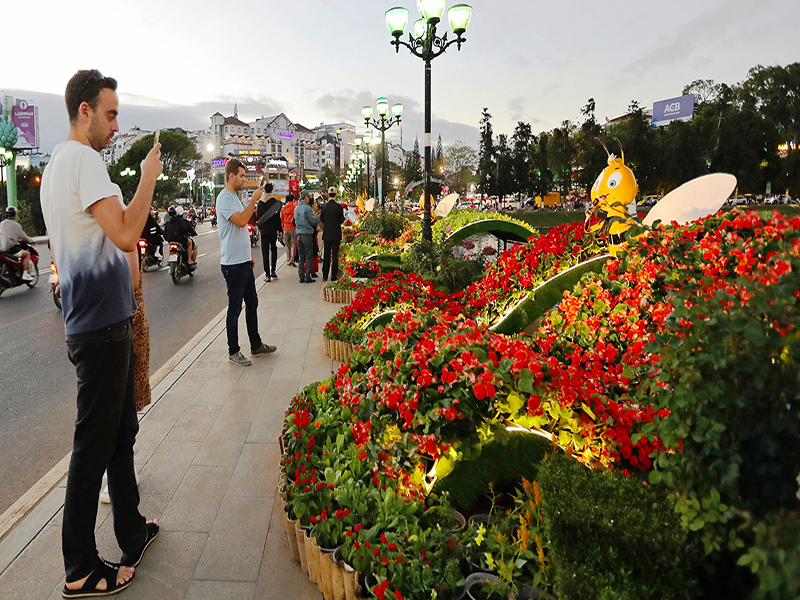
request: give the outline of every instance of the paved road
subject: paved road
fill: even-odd
[[[0,299],[0,515],[70,451],[75,410],[76,376],[66,352],[62,315],[53,303],[48,284],[50,256],[46,246],[39,246],[41,277],[36,287],[6,291]],[[145,272],[143,285],[151,336],[150,373],[154,373],[226,306],[226,289],[219,267],[219,241],[217,233],[207,223],[198,227],[198,269],[193,278],[184,278],[176,287],[166,270]],[[254,247],[257,275],[262,274],[260,247]]]

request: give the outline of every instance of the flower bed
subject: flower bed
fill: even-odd
[[[287,516],[312,528],[319,547],[340,547],[341,558],[370,580],[371,593],[383,598],[458,598],[467,564],[495,571],[498,588],[522,596],[527,588],[556,592],[560,598],[593,597],[684,598],[695,586],[691,574],[717,572],[726,580],[736,572],[703,570],[703,551],[714,554],[718,570],[726,560],[770,573],[770,584],[791,590],[793,568],[779,566],[774,557],[795,538],[770,537],[768,523],[780,522],[783,537],[800,530],[786,510],[794,506],[800,450],[799,379],[800,219],[751,214],[709,218],[685,227],[662,228],[633,241],[599,273],[590,273],[545,316],[532,339],[517,339],[491,332],[479,317],[538,277],[571,265],[570,253],[596,255],[597,247],[569,227],[531,240],[536,250],[515,248],[501,256],[488,278],[459,296],[438,295],[421,279],[396,273],[383,274],[339,315],[337,330],[390,307],[405,306],[384,329],[364,335],[335,377],[309,387],[293,401],[284,432]],[[505,441],[511,431],[547,439],[551,457],[532,470],[538,481],[522,480],[516,490],[496,491],[490,481],[491,515],[457,534],[448,495],[436,493],[451,474],[479,459],[484,448]],[[580,468],[581,481],[569,470],[578,462],[593,469]],[[583,527],[585,544],[576,544],[573,532]],[[701,576],[697,588],[715,587]]]

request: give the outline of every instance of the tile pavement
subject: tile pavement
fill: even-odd
[[[277,494],[279,447],[277,442],[284,412],[292,396],[306,384],[328,376],[336,364],[324,356],[321,337],[324,324],[341,306],[324,302],[320,283],[300,285],[293,269],[280,268],[278,281],[259,285],[259,327],[265,342],[279,346],[276,354],[254,358],[251,367],[229,365],[223,319],[154,391],[155,402],[141,417],[135,462],[140,475],[141,511],[149,519],[160,517],[161,532],[138,569],[134,585],[114,597],[142,600],[273,600],[319,600],[321,595],[290,559]],[[65,481],[61,482],[0,544],[0,598],[32,600],[58,599],[64,582],[60,535]],[[95,532],[101,556],[114,561],[120,559],[109,506],[100,504]],[[246,352],[246,332],[243,314],[239,334]]]

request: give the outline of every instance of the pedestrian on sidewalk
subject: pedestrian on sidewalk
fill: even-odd
[[[259,334],[257,314],[258,300],[256,289],[254,271],[254,263],[247,224],[253,214],[256,202],[261,198],[264,190],[263,184],[256,189],[246,206],[240,201],[237,194],[244,186],[246,169],[239,159],[232,158],[226,165],[225,171],[226,185],[216,199],[221,253],[221,269],[227,285],[228,305],[226,324],[230,363],[248,367],[252,362],[241,353],[238,338],[238,322],[244,300],[246,323],[252,356],[263,355],[277,351],[277,347],[263,343]]]
[[[314,283],[311,275],[313,256],[313,240],[315,229],[319,223],[310,206],[311,196],[309,192],[305,191],[301,193],[301,198],[299,203],[295,210],[294,217],[299,258],[298,263],[298,273],[300,283]]]
[[[277,264],[277,241],[281,228],[280,202],[272,195],[273,187],[272,183],[265,183],[264,188],[264,193],[257,204],[256,213],[257,223],[262,239],[261,248],[266,283],[278,277],[276,272]]]
[[[41,183],[41,204],[54,256],[57,260],[68,356],[75,366],[78,380],[77,415],[63,512],[62,545],[66,574],[63,597],[84,597],[114,594],[132,583],[135,571],[146,549],[159,533],[158,521],[147,522],[139,511],[139,496],[135,479],[133,447],[138,429],[135,401],[135,355],[132,342],[132,315],[135,305],[131,276],[125,253],[134,251],[150,210],[156,179],[162,172],[160,144],[155,144],[141,164],[139,188],[128,206],[124,205],[120,188],[112,183],[99,152],[109,145],[116,131],[119,106],[114,78],[105,78],[98,70],[79,70],[67,84],[65,97],[69,120],[68,139],[55,147]],[[121,566],[109,564],[99,557],[94,533],[102,476],[107,468],[115,535],[123,554]]]
[[[286,250],[286,258],[288,266],[298,266],[294,260],[296,238],[295,234],[294,211],[296,207],[293,194],[289,193],[286,197],[285,203],[281,211],[281,219],[284,243]]]
[[[328,188],[328,200],[321,210],[320,219],[323,224],[323,231],[322,235],[324,250],[322,273],[324,282],[328,280],[329,271],[331,276],[331,281],[338,281],[339,252],[342,236],[341,226],[345,219],[344,210],[337,200],[337,188],[332,186]]]

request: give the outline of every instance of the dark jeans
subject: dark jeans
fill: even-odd
[[[338,280],[339,256],[339,251],[341,242],[338,240],[323,240],[324,246],[324,253],[322,271],[323,279],[327,279],[330,269],[331,280]]]
[[[298,274],[300,279],[310,278],[312,272],[313,256],[313,234],[297,234],[298,260]]]
[[[262,236],[261,244],[262,248],[262,255],[265,275],[269,276],[272,273],[276,273],[277,259],[277,232],[264,232]]]
[[[62,531],[62,543],[67,583],[86,577],[100,564],[94,532],[103,473],[108,470],[108,485],[111,498],[116,539],[121,549],[130,555],[140,551],[146,537],[145,519],[138,510],[139,495],[135,480],[133,446],[139,428],[135,405],[134,371],[135,355],[132,343],[132,321],[128,319],[114,325],[90,332],[68,336],[66,340],[69,359],[75,366],[78,380],[77,409],[73,447],[67,482]]]
[[[241,313],[243,300],[245,305],[246,321],[247,329],[251,350],[259,348],[262,343],[258,330],[257,310],[258,304],[254,273],[251,261],[236,265],[222,265],[221,269],[227,285],[228,301],[228,306],[226,323],[229,352],[230,356],[240,351],[238,340],[238,321]]]

